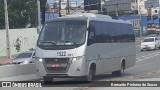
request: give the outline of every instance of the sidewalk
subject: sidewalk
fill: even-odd
[[[10,59],[3,57],[4,58],[0,57],[0,65],[4,65],[9,63],[14,59],[12,58]]]
[[[26,75],[20,75],[9,77],[4,78],[0,78],[0,81],[25,81],[34,80],[38,80],[38,76],[37,78],[36,74],[30,74]]]

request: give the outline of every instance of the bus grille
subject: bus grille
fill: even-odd
[[[51,73],[56,72],[58,73],[65,72],[67,71],[70,64],[69,63],[69,58],[46,58],[44,59],[44,63],[45,69],[49,72],[53,72]],[[58,66],[57,67],[57,65],[58,65]]]

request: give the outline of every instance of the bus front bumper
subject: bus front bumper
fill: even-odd
[[[73,78],[77,77],[81,77],[86,76],[88,71],[86,70],[88,70],[86,66],[88,65],[82,64],[81,65],[82,61],[77,61],[75,62],[70,63],[70,64],[67,69],[66,71],[61,71],[63,72],[59,71],[52,71],[55,69],[48,70],[44,64],[45,63],[40,62],[36,62],[36,73],[38,77],[48,76],[52,76],[56,78],[72,78],[73,76]]]

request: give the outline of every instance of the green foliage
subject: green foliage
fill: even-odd
[[[5,19],[4,14],[4,3],[3,5],[4,1],[3,3],[4,0],[0,0],[0,29],[3,28],[4,28],[5,24],[5,20],[4,17]]]
[[[37,0],[7,0],[8,2],[7,1],[8,5],[8,9],[9,23],[10,28],[22,28],[26,27],[29,23],[31,23],[31,27],[35,27],[37,24]],[[4,20],[5,22],[4,13],[4,5],[3,1],[5,0],[0,0],[0,14],[1,12],[0,17],[0,28],[4,28]]]

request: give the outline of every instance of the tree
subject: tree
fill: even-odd
[[[37,23],[37,7],[36,0],[8,0],[8,11],[9,21],[9,25],[11,29],[14,28],[22,28],[26,27],[30,22],[31,26],[29,27],[35,27]],[[1,29],[4,28],[4,24],[5,20],[4,15],[4,5],[3,1],[5,0],[0,0],[0,14],[1,12],[0,17],[0,27]]]
[[[4,29],[5,25],[5,20],[4,17],[5,19],[4,14],[4,0],[0,0],[0,29]]]
[[[27,26],[29,24],[31,24],[30,28],[31,27],[36,27],[37,25],[37,0],[8,0],[8,2],[7,2],[9,7],[8,8],[9,23],[10,29],[15,28],[23,28]],[[4,29],[5,24],[4,11],[4,0],[0,0],[0,29],[4,28],[2,29]],[[42,15],[41,14],[42,21],[42,25],[45,21],[45,12],[46,6],[45,8],[47,0],[40,0],[40,7]]]
[[[13,0],[12,3],[11,3],[11,0],[10,1],[10,2],[7,2],[12,4],[10,6],[8,9],[9,13],[9,20],[10,28],[22,28],[26,27],[29,23],[33,23],[34,22],[34,23],[34,25],[31,26],[35,26],[36,20],[35,16],[36,16],[38,15],[34,12],[37,10],[36,7],[36,0]]]

